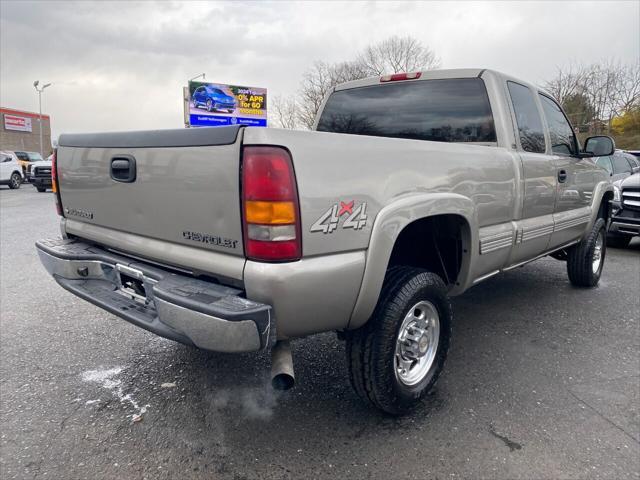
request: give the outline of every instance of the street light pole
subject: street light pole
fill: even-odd
[[[205,79],[206,81],[206,78],[205,73],[201,73],[203,74],[200,74],[190,79],[189,78],[189,83],[190,82],[198,78],[202,77],[204,81]]]
[[[39,131],[40,151],[41,157],[44,158],[43,145],[43,134],[42,129],[43,131],[42,114],[42,104],[41,100],[42,96],[42,92],[52,84],[50,83],[43,85],[40,89],[38,88],[39,80],[35,80],[33,84],[39,96]]]

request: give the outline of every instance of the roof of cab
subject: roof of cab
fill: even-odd
[[[400,80],[400,82],[407,82],[440,79],[467,78],[491,76],[499,78],[504,81],[511,80],[539,91],[550,94],[538,86],[526,81],[522,80],[492,69],[470,68],[462,69],[448,69],[420,71],[421,75],[419,79]],[[373,76],[365,78],[347,82],[337,85],[333,91],[336,91],[367,86],[380,85],[380,80],[381,76]]]

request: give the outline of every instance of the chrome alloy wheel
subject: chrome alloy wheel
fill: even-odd
[[[427,301],[420,301],[411,308],[406,315],[400,327],[396,341],[394,360],[394,369],[396,377],[403,385],[412,386],[423,380],[433,365],[439,341],[440,331],[440,323],[438,311],[432,303]]]
[[[594,274],[597,274],[600,268],[602,261],[603,250],[604,244],[604,233],[602,230],[598,235],[594,248],[592,263],[592,270]]]

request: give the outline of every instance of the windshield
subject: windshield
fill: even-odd
[[[329,132],[449,142],[496,142],[496,134],[488,97],[483,81],[478,78],[430,80],[379,85],[349,89],[335,92],[329,97],[319,121],[317,130]]]
[[[43,160],[42,156],[38,153],[34,152],[26,152],[27,158],[28,156],[27,160],[33,162],[37,161],[41,161]]]

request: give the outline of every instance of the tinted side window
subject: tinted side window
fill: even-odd
[[[612,158],[613,162],[614,174],[626,173],[631,173],[632,169],[624,156],[620,155],[616,155],[614,154]]]
[[[317,130],[328,132],[448,142],[496,142],[496,134],[490,105],[484,82],[478,78],[463,78],[461,79],[423,80],[411,82],[396,82],[337,91],[329,97],[320,117]]]
[[[613,168],[611,162],[610,157],[606,156],[607,157],[598,157],[596,161],[596,164],[602,168],[604,168],[609,174],[613,174]]]
[[[572,127],[555,101],[544,95],[539,95],[544,113],[548,124],[549,132],[553,153],[559,154],[570,155],[577,153],[577,149],[575,137]]]
[[[624,156],[629,164],[632,170],[638,166],[636,158],[631,155],[627,154],[624,154]]]
[[[530,89],[522,85],[510,81],[507,82],[516,117],[520,140],[523,150],[530,152],[541,153],[545,153],[545,144],[544,131],[540,115],[537,109],[533,94]]]

